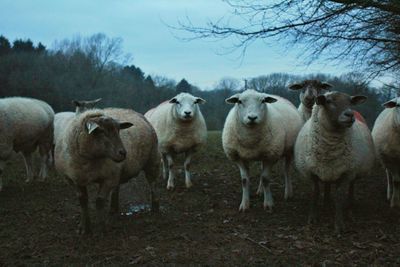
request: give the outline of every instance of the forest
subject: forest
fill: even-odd
[[[142,113],[181,92],[188,92],[206,99],[207,103],[201,107],[209,130],[221,130],[230,106],[223,101],[228,97],[238,91],[244,90],[244,86],[239,77],[222,77],[211,90],[203,90],[193,85],[183,77],[179,82],[167,77],[146,74],[140,67],[130,63],[132,60],[122,51],[122,38],[111,38],[102,33],[98,33],[87,37],[76,36],[70,39],[55,42],[52,48],[47,48],[39,41],[36,45],[31,39],[18,39],[11,41],[5,36],[0,36],[0,97],[17,96],[25,96],[41,99],[49,103],[56,112],[64,111],[73,109],[71,100],[86,100],[98,98],[103,98],[99,107],[116,107],[131,108]],[[247,87],[263,92],[280,95],[288,99],[297,106],[299,102],[298,93],[288,90],[288,84],[306,79],[317,79],[328,82],[333,85],[333,90],[343,91],[352,94],[363,94],[368,96],[368,102],[360,107],[360,111],[366,118],[370,127],[378,114],[382,109],[382,103],[396,96],[396,91],[389,85],[385,85],[378,88],[372,86],[363,73],[353,72],[337,76],[325,73],[321,73],[302,75],[295,75],[287,73],[265,73],[255,77],[247,78]]]

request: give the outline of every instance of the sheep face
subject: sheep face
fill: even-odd
[[[168,102],[174,105],[174,115],[179,119],[182,121],[187,122],[191,121],[196,115],[198,111],[198,104],[202,104],[205,103],[205,100],[199,97],[195,97],[187,93],[181,93],[176,96]]]
[[[301,90],[300,93],[300,100],[303,105],[310,109],[311,109],[315,102],[315,98],[319,95],[323,94],[330,90],[331,86],[332,87],[329,83],[321,82],[317,80],[306,80],[300,83],[296,83],[289,86],[289,89],[294,90]]]
[[[84,122],[84,129],[79,136],[78,143],[80,156],[81,155],[88,158],[109,158],[116,162],[122,162],[126,157],[126,152],[119,134],[119,130],[131,127],[134,124],[127,122],[121,123],[107,116],[101,116],[89,118]]]
[[[263,120],[266,113],[267,103],[272,103],[278,100],[265,94],[260,93],[253,90],[247,90],[240,94],[236,94],[227,99],[226,98],[226,102],[230,104],[235,104],[237,114],[242,124],[247,125],[245,126],[251,127],[259,124]]]
[[[351,96],[347,94],[339,92],[331,92],[323,95],[319,95],[316,99],[316,104],[323,107],[326,116],[326,120],[321,120],[321,122],[326,128],[331,129],[338,129],[336,130],[345,129],[351,127],[355,121],[354,112],[351,108],[355,105],[360,104],[366,101],[367,97],[363,96]]]

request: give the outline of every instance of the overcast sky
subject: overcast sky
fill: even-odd
[[[219,80],[224,77],[231,77],[242,79],[277,72],[284,72],[296,74],[321,72],[335,74],[340,74],[346,71],[344,68],[322,64],[317,64],[307,67],[296,57],[298,51],[287,52],[280,48],[282,44],[258,42],[250,46],[243,61],[238,60],[238,53],[221,55],[225,47],[229,47],[231,43],[206,40],[199,40],[188,42],[183,42],[176,38],[165,24],[176,25],[178,20],[183,20],[187,15],[194,23],[203,24],[209,19],[216,19],[228,13],[229,9],[226,3],[218,0],[43,0],[0,0],[0,33],[12,41],[17,38],[30,38],[35,44],[40,41],[50,49],[54,41],[72,37],[77,34],[88,36],[100,32],[104,33],[109,37],[122,37],[124,51],[132,55],[132,59],[130,63],[141,68],[146,74],[165,76],[179,81],[183,78],[202,89],[210,89]]]

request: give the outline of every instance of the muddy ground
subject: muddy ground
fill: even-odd
[[[284,266],[289,265],[322,266],[354,265],[391,266],[400,265],[400,236],[399,211],[391,209],[385,199],[385,182],[383,171],[377,167],[373,175],[357,183],[356,202],[353,221],[347,221],[347,232],[338,238],[333,231],[333,208],[323,208],[319,225],[306,225],[310,185],[296,178],[294,184],[295,195],[293,200],[283,201],[283,178],[276,176],[272,188],[276,206],[272,214],[262,209],[262,199],[255,196],[259,170],[257,165],[253,166],[251,185],[252,191],[250,211],[244,214],[238,212],[241,196],[241,186],[238,169],[224,157],[221,146],[220,132],[210,132],[208,146],[195,157],[193,167],[194,188],[186,191],[182,171],[177,179],[175,192],[168,192],[165,188],[166,182],[159,180],[161,210],[160,214],[153,214],[146,209],[149,201],[147,184],[142,176],[124,186],[121,195],[121,214],[111,221],[106,232],[102,234],[95,230],[93,236],[80,236],[75,232],[79,218],[78,201],[72,188],[54,171],[46,182],[24,183],[25,173],[22,159],[18,156],[9,162],[5,171],[5,187],[0,194],[0,265],[127,265],[131,264],[148,265],[192,264],[211,265],[263,265]],[[93,187],[91,197],[95,196]]]

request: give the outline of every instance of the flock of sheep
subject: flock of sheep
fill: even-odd
[[[222,143],[225,154],[239,167],[242,185],[242,199],[238,211],[246,211],[250,208],[249,175],[249,164],[253,161],[262,162],[262,169],[257,193],[264,196],[264,208],[272,210],[274,203],[270,187],[272,166],[284,159],[285,199],[293,197],[292,183],[289,171],[293,161],[300,176],[309,181],[313,188],[309,218],[309,223],[318,220],[318,205],[320,193],[320,184],[324,184],[324,199],[329,202],[331,185],[335,185],[335,231],[340,234],[344,229],[343,214],[345,206],[352,207],[355,181],[369,174],[377,157],[381,159],[387,173],[387,196],[391,201],[391,206],[400,206],[400,179],[399,175],[400,145],[400,97],[384,103],[385,108],[377,119],[371,134],[362,116],[352,108],[366,101],[366,96],[353,96],[331,90],[331,85],[315,80],[308,80],[289,86],[293,90],[299,90],[301,103],[297,110],[288,100],[278,96],[247,90],[229,97],[226,102],[233,105],[226,119],[222,134]],[[4,170],[5,162],[14,151],[22,152],[25,162],[28,182],[33,179],[32,153],[39,147],[41,159],[40,179],[46,179],[48,167],[53,165],[77,191],[81,210],[79,233],[91,233],[91,224],[89,215],[87,186],[96,182],[99,186],[96,201],[97,222],[100,229],[105,227],[107,201],[111,194],[110,213],[119,213],[119,186],[143,171],[150,186],[152,210],[158,210],[159,204],[155,182],[162,173],[167,182],[167,190],[174,189],[176,155],[184,153],[185,184],[188,189],[192,186],[190,167],[192,155],[206,142],[207,133],[206,124],[199,106],[206,101],[187,93],[182,93],[146,112],[144,116],[130,109],[111,108],[95,109],[95,105],[100,99],[92,101],[74,101],[76,112],[63,112],[55,114],[48,104],[40,100],[18,97],[0,99],[0,172]],[[0,191],[3,185],[0,176]]]

